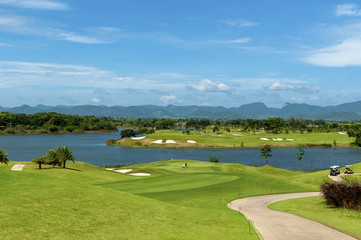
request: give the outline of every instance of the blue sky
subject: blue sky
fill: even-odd
[[[150,104],[161,105],[200,105],[234,107],[253,102],[263,102],[270,107],[282,107],[285,102],[326,106],[361,100],[361,4],[356,1],[318,0],[241,0],[191,0],[174,1],[166,0],[109,0],[105,1],[45,0],[0,0],[0,106],[38,105],[75,105],[88,104],[112,106],[117,105],[125,106]]]

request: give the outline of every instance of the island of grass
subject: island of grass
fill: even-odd
[[[25,166],[21,172],[11,171],[11,167],[18,162],[11,162],[7,165],[0,165],[0,225],[0,235],[2,239],[180,239],[258,239],[256,233],[249,234],[247,219],[227,207],[227,203],[235,199],[253,196],[281,193],[319,191],[320,184],[327,180],[328,170],[309,173],[279,169],[271,167],[253,167],[232,163],[215,163],[186,160],[166,160],[158,162],[107,169],[80,162],[69,163],[65,169],[46,165],[41,170],[31,163],[24,162]],[[346,215],[352,220],[350,224],[360,226],[361,213],[357,212],[350,214],[340,209],[334,214],[328,214],[327,221],[336,221],[341,216]],[[128,174],[139,172],[151,173],[146,177],[139,177]],[[352,236],[361,236],[361,228],[353,228]],[[328,208],[323,203],[318,204],[320,216],[324,208]],[[132,169],[127,173],[118,173],[116,169]],[[185,161],[189,164],[187,168],[181,168]],[[319,203],[321,198],[316,198]]]
[[[229,131],[220,131],[216,133],[211,130],[193,131],[187,132],[183,130],[158,130],[154,133],[148,134],[142,137],[119,139],[120,140],[113,139],[107,140],[108,145],[127,147],[150,148],[258,148],[266,144],[276,148],[294,148],[300,146],[300,145],[305,148],[319,148],[338,147],[343,148],[354,147],[352,138],[349,138],[345,132],[297,133],[285,133],[277,134],[261,132],[252,133],[248,132],[244,132],[234,129]]]

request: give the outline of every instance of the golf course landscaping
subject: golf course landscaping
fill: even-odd
[[[262,132],[258,133],[243,132],[233,129],[229,132],[224,130],[217,133],[215,133],[211,130],[195,131],[189,131],[188,134],[180,130],[158,130],[151,134],[140,137],[126,138],[118,140],[114,139],[107,140],[108,145],[127,147],[149,148],[258,148],[266,144],[276,148],[294,148],[300,145],[306,148],[310,148],[315,147],[319,148],[336,147],[343,147],[341,148],[353,147],[352,143],[354,139],[349,137],[345,132],[297,133],[288,133],[280,134],[266,133]]]
[[[320,184],[327,180],[328,170],[308,173],[265,167],[252,167],[239,164],[205,162],[186,160],[164,160],[164,161],[106,169],[81,162],[68,163],[66,169],[44,165],[40,170],[37,165],[27,162],[9,162],[9,165],[0,165],[0,182],[1,186],[0,203],[0,235],[2,239],[89,239],[258,239],[254,230],[249,234],[248,223],[243,215],[227,208],[227,204],[234,199],[262,195],[280,193],[319,191]],[[359,226],[361,219],[361,212],[344,213]],[[332,214],[328,214],[327,221],[332,222],[332,218],[336,222],[342,210],[337,210]],[[15,164],[26,164],[22,171],[10,171]],[[360,236],[361,231],[355,228],[351,235]],[[148,173],[150,176],[131,176],[135,173]],[[310,198],[317,201],[324,209],[321,198]],[[323,216],[322,212],[314,211],[314,215]],[[349,230],[341,226],[341,230],[348,232]],[[113,171],[123,169],[125,173]],[[355,165],[356,172],[361,165]],[[187,167],[183,167],[186,161]]]

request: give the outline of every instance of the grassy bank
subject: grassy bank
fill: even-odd
[[[183,160],[173,160],[123,167],[133,169],[133,172],[144,172],[151,173],[151,177],[137,177],[110,171],[81,162],[69,163],[66,169],[50,167],[40,170],[34,165],[27,163],[22,172],[9,171],[14,162],[8,165],[0,165],[0,225],[0,235],[2,239],[83,239],[256,239],[256,235],[248,233],[247,221],[241,216],[226,207],[226,203],[237,198],[274,193],[318,191],[319,185],[327,175],[327,171],[308,173],[277,169],[270,167],[250,167],[239,164],[213,163],[187,160],[189,168],[182,168]]]
[[[145,148],[149,147],[154,148],[244,148],[256,148],[268,144],[276,148],[295,148],[302,144],[305,148],[344,147],[351,147],[350,145],[354,140],[346,134],[341,134],[337,132],[325,133],[300,133],[278,134],[265,133],[253,134],[235,131],[228,132],[224,131],[219,134],[214,134],[211,130],[197,132],[195,131],[185,135],[182,131],[176,130],[159,130],[152,134],[146,135],[145,139],[138,140],[134,140],[130,138],[119,140],[108,140],[106,144],[116,146]],[[162,144],[152,143],[157,140],[162,140]],[[172,140],[176,143],[165,143],[167,140]],[[197,143],[188,143],[189,140],[195,141]]]

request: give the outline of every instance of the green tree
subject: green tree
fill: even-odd
[[[63,147],[59,147],[56,149],[56,153],[60,162],[63,164],[63,168],[65,168],[66,164],[66,161],[70,160],[74,162],[75,162],[75,158],[73,154],[73,152],[71,152],[69,147],[65,146],[61,146]]]
[[[7,153],[3,151],[5,150],[1,149],[0,150],[0,163],[4,164],[8,164],[9,161]]]
[[[41,165],[44,164],[46,164],[47,160],[46,156],[42,156],[40,157],[36,157],[31,161],[39,165],[39,169],[41,169]]]
[[[271,157],[272,157],[271,152],[272,152],[271,147],[271,146],[267,144],[265,145],[260,149],[261,153],[262,154],[259,156],[264,157],[266,158],[266,166],[268,166],[268,158]]]
[[[47,161],[47,163],[52,165],[54,168],[56,164],[57,165],[61,166],[61,162],[62,163],[60,160],[56,150],[52,149],[48,151],[46,155]]]
[[[302,146],[299,146],[298,148],[299,152],[297,154],[297,158],[300,162],[300,165],[299,170],[302,170],[302,160],[304,153],[304,148],[303,150]]]
[[[137,135],[137,132],[132,129],[124,129],[126,130],[122,130],[120,133],[122,139],[125,138],[133,137]]]

